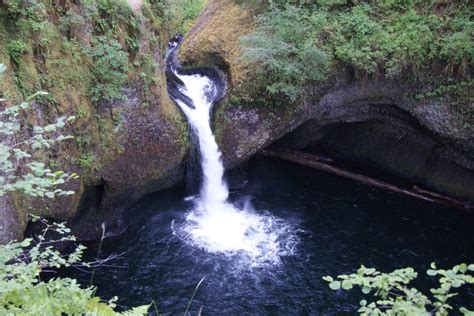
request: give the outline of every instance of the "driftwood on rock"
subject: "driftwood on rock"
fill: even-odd
[[[337,167],[329,164],[333,160],[327,157],[302,152],[285,150],[273,148],[268,148],[261,151],[260,154],[264,156],[282,159],[293,162],[336,175],[357,181],[366,185],[418,199],[424,200],[430,202],[440,204],[449,207],[453,207],[470,211],[474,210],[474,205],[467,202],[462,201],[443,195],[439,193],[433,192],[414,186],[411,188],[404,188],[373,178]]]

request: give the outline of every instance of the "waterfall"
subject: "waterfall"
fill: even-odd
[[[210,126],[210,117],[212,106],[212,98],[215,87],[212,81],[208,77],[197,75],[180,75],[175,73],[178,78],[184,83],[184,87],[180,87],[181,92],[191,100],[193,104],[187,104],[183,101],[178,99],[176,100],[179,105],[187,117],[192,128],[197,137],[202,160],[201,162],[203,175],[203,181],[200,193],[202,207],[209,212],[216,212],[225,205],[229,193],[224,178],[224,168],[221,159],[221,155]]]
[[[166,56],[166,73],[169,95],[179,106],[187,117],[198,144],[201,159],[202,179],[199,195],[185,199],[193,202],[193,207],[187,211],[183,222],[172,221],[172,232],[188,244],[205,250],[210,253],[222,254],[230,258],[235,262],[242,262],[247,266],[252,267],[279,263],[282,256],[290,255],[294,253],[297,242],[296,227],[287,221],[274,216],[268,212],[258,212],[254,210],[248,197],[246,203],[239,207],[229,199],[229,191],[224,178],[224,168],[221,157],[222,155],[217,144],[211,128],[211,117],[213,103],[222,96],[226,84],[213,68],[199,68],[185,71],[181,69],[176,53],[183,39],[183,35],[179,33],[169,40]]]
[[[183,223],[173,223],[173,232],[185,241],[209,252],[223,254],[233,257],[237,256],[251,266],[259,266],[265,264],[276,264],[280,262],[280,256],[293,254],[296,239],[293,227],[287,222],[273,216],[267,212],[256,214],[249,202],[240,209],[229,201],[229,192],[224,177],[224,168],[221,158],[221,154],[212,131],[210,121],[213,102],[217,94],[215,83],[209,78],[201,74],[183,75],[173,70],[177,83],[177,91],[173,92],[174,99],[185,114],[193,131],[196,135],[201,156],[201,165],[203,177],[199,195],[192,198],[194,202],[194,208],[188,211]]]

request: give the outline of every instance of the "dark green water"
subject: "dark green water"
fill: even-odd
[[[424,273],[433,260],[441,267],[448,267],[461,262],[474,263],[474,217],[461,211],[449,209],[369,188],[351,181],[292,164],[268,159],[260,159],[250,162],[249,181],[243,190],[233,193],[232,199],[238,201],[250,196],[256,210],[265,210],[292,223],[298,230],[298,242],[294,255],[282,257],[279,265],[251,268],[242,265],[223,255],[211,254],[182,242],[172,231],[170,222],[182,220],[190,202],[184,201],[185,193],[179,189],[157,194],[143,200],[127,212],[126,221],[130,228],[124,237],[104,245],[101,258],[113,253],[124,253],[112,263],[116,267],[101,267],[95,274],[94,283],[99,289],[98,294],[105,298],[120,296],[119,305],[126,307],[149,303],[155,299],[162,315],[183,313],[199,280],[205,278],[192,303],[190,311],[195,315],[202,305],[203,315],[354,315],[363,296],[358,289],[336,292],[331,290],[321,278],[325,275],[335,275],[354,272],[362,264],[384,271],[410,266],[420,272],[420,280],[414,284],[424,290],[435,285]],[[452,301],[474,310],[474,287],[463,288],[463,294]],[[74,272],[74,276],[87,284],[91,274]]]

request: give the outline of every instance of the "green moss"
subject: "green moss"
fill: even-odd
[[[189,147],[189,128],[186,120],[185,120],[181,117],[176,117],[174,122],[174,126],[176,127],[178,132],[178,136],[175,140],[176,144],[181,148],[185,149]]]
[[[144,96],[142,99],[146,101],[142,103],[142,107],[147,107],[151,104],[146,100],[153,100],[152,89],[161,84],[157,77],[157,72],[159,68],[152,55],[143,55],[138,57],[133,64],[135,67],[136,80],[138,80],[143,83],[139,86]]]
[[[17,69],[14,73],[14,81],[17,88],[20,92],[23,97],[27,97],[37,91],[42,90],[41,82],[32,56],[26,56],[22,60],[22,62],[18,65]]]

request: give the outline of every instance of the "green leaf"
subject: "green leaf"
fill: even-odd
[[[369,294],[371,290],[372,289],[368,286],[363,286],[362,289],[361,289],[364,294]]]
[[[468,308],[462,307],[460,308],[460,312],[464,314],[466,316],[474,316],[474,312],[467,309]]]
[[[26,238],[28,239],[24,239],[20,244],[21,247],[25,248],[29,246],[30,246],[32,239],[30,238]]]
[[[132,316],[147,315],[150,307],[150,305],[145,305],[141,306],[135,307],[128,311],[121,313],[121,315],[126,316]]]
[[[339,281],[334,281],[329,284],[329,288],[333,290],[339,290],[341,287],[341,282]]]
[[[430,269],[427,270],[427,275],[432,276],[436,276],[438,274],[436,270]]]
[[[455,280],[452,282],[452,286],[455,288],[458,288],[464,284],[465,283],[459,280]]]
[[[342,287],[344,290],[348,290],[352,289],[353,285],[351,281],[347,280],[343,280],[342,283]]]
[[[57,137],[56,140],[57,141],[59,142],[62,141],[70,139],[72,139],[75,137],[70,135],[64,136],[65,135],[61,135]]]
[[[27,102],[22,102],[19,106],[23,109],[25,110],[29,108],[30,106],[31,105]]]
[[[452,270],[448,270],[446,273],[446,277],[450,278],[451,279],[452,279],[456,277],[455,272]]]

